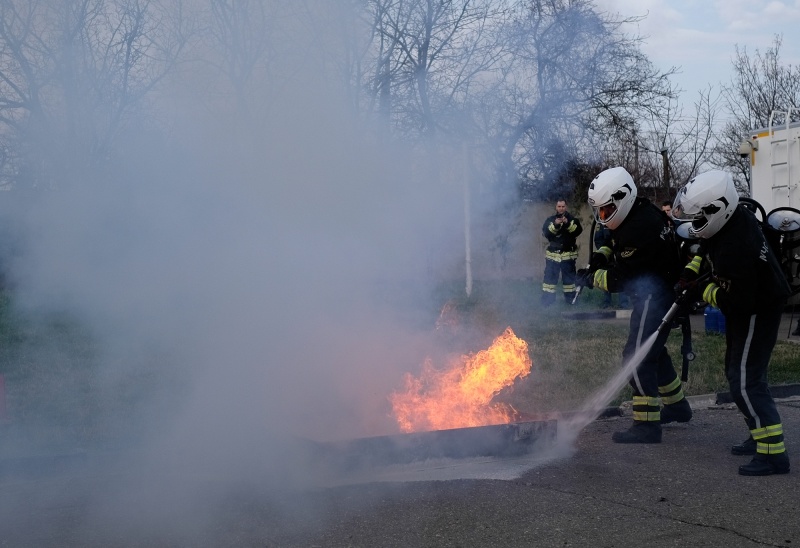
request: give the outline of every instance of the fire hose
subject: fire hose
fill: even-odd
[[[708,272],[700,276],[685,287],[665,315],[657,331],[663,331],[669,325],[670,325],[677,315],[682,310],[687,310],[691,311],[693,304],[692,297],[695,293],[696,288],[702,283],[710,278],[712,273]]]
[[[695,359],[695,355],[692,348],[691,335],[691,324],[689,315],[694,309],[695,302],[692,299],[696,289],[700,284],[710,278],[711,273],[707,272],[685,287],[665,315],[657,331],[662,332],[666,329],[671,329],[676,318],[680,326],[682,334],[682,338],[681,353],[683,358],[681,372],[681,381],[685,383],[688,379],[688,372],[689,362]],[[677,315],[682,311],[688,312],[680,316]]]
[[[711,273],[707,272],[685,286],[665,315],[657,331],[662,332],[667,328],[671,329],[673,326],[681,328],[682,338],[681,350],[682,358],[681,381],[685,383],[688,379],[689,362],[693,361],[695,357],[693,350],[691,336],[691,324],[689,315],[694,309],[692,298],[698,285],[710,278]],[[572,303],[574,305],[585,287],[593,288],[593,273],[589,265],[584,269],[585,274],[577,278],[575,293]],[[593,222],[590,238],[594,233],[597,222]],[[686,311],[686,314],[678,315],[682,311]],[[594,241],[590,240],[592,246]]]

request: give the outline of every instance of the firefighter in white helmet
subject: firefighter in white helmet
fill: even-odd
[[[699,251],[686,268],[676,291],[691,288],[708,304],[720,308],[726,319],[725,369],[732,397],[745,418],[750,434],[747,440],[731,448],[734,455],[754,455],[751,462],[739,467],[739,474],[753,476],[788,473],[791,466],[785,448],[781,419],[767,385],[767,368],[777,337],[782,313],[790,292],[790,287],[754,213],[740,202],[732,177],[726,172],[715,170],[700,174],[678,191],[672,213],[675,218],[690,223],[689,236],[701,239]],[[694,282],[703,270],[711,271],[711,279],[700,284]]]
[[[624,361],[630,359],[650,335],[656,333],[662,320],[674,301],[673,289],[681,269],[679,248],[665,213],[647,199],[637,196],[637,188],[630,174],[621,166],[602,171],[589,186],[588,200],[594,211],[596,221],[611,230],[611,240],[592,255],[589,268],[580,270],[579,276],[586,287],[596,287],[611,292],[624,291],[632,301],[632,311],[628,337],[622,353]],[[633,424],[628,430],[614,433],[612,439],[618,443],[659,443],[662,438],[661,423],[688,422],[692,416],[692,410],[684,395],[681,383],[665,346],[670,330],[662,330],[651,349],[634,371],[630,384],[633,390]]]

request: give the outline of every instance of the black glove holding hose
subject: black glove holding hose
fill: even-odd
[[[597,270],[605,266],[607,262],[606,255],[600,252],[595,252],[591,255],[589,265],[585,268],[579,269],[576,273],[576,285],[590,289],[594,288],[594,275]]]
[[[593,287],[594,272],[589,268],[583,268],[576,271],[576,286],[592,289]]]
[[[683,308],[691,310],[695,303],[702,300],[704,289],[709,285],[710,272],[700,275],[699,273],[702,260],[701,256],[695,256],[691,262],[684,269],[679,279],[674,288],[676,298],[675,302]]]

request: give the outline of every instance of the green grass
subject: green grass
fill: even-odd
[[[4,376],[6,409],[9,420],[0,422],[0,457],[8,450],[47,451],[54,447],[69,448],[115,444],[122,438],[133,439],[136,434],[130,426],[155,394],[168,389],[179,395],[181,379],[176,379],[173,372],[163,370],[151,351],[141,350],[141,355],[131,356],[126,365],[118,366],[114,357],[105,354],[91,332],[75,318],[65,313],[30,316],[14,310],[8,295],[0,294],[0,374]]]
[[[178,397],[187,384],[177,371],[165,371],[155,349],[139,349],[136,355],[127,355],[125,365],[114,364],[113,357],[103,354],[93,337],[77,320],[66,315],[53,315],[33,321],[14,312],[6,295],[0,294],[0,372],[5,376],[7,407],[12,420],[0,429],[0,439],[7,439],[13,428],[36,434],[30,443],[55,444],[102,445],[120,437],[132,438],[136,435],[125,426],[151,405],[158,393]],[[465,297],[462,286],[443,286],[423,310],[415,309],[400,319],[421,329],[430,329],[444,353],[470,354],[485,348],[509,326],[528,344],[533,365],[531,374],[498,397],[524,413],[574,410],[612,377],[621,364],[621,353],[627,333],[627,321],[567,319],[564,312],[597,310],[602,296],[599,291],[587,291],[573,307],[561,302],[549,309],[539,307],[540,285],[532,281],[476,283],[471,297]],[[685,392],[689,395],[728,391],[722,367],[725,342],[722,336],[694,332],[692,346],[697,357],[691,364]],[[780,339],[773,353],[769,379],[772,384],[800,382],[800,346]],[[676,367],[680,368],[681,331],[673,329],[667,345]],[[617,403],[630,398],[630,390],[624,387],[611,403]],[[446,303],[450,313],[439,317]],[[405,302],[419,302],[416,297]]]
[[[538,282],[530,281],[476,283],[471,297],[467,298],[460,287],[442,288],[442,299],[456,309],[460,323],[458,328],[467,333],[493,333],[495,337],[507,326],[511,326],[517,335],[528,343],[533,364],[531,376],[517,382],[513,390],[501,397],[523,411],[536,412],[574,408],[611,378],[621,364],[621,352],[628,333],[627,320],[578,320],[566,318],[564,312],[597,311],[602,298],[600,291],[585,291],[574,306],[565,305],[560,295],[555,306],[543,310],[539,305],[540,291]],[[692,335],[692,345],[696,358],[690,362],[688,380],[683,387],[687,396],[729,391],[723,365],[725,346],[725,336],[694,331]],[[800,345],[779,339],[773,352],[769,374],[769,383],[776,384],[800,382]],[[673,329],[666,345],[676,369],[680,373],[682,335],[680,329]],[[624,388],[611,403],[618,403],[630,398],[630,388]],[[486,345],[486,339],[471,337]]]

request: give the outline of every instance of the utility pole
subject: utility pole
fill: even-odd
[[[465,291],[468,298],[471,296],[473,286],[472,271],[471,246],[471,195],[470,180],[472,171],[468,145],[466,141],[462,144],[462,158],[464,193],[464,224],[465,246],[465,259],[466,281]]]
[[[664,187],[668,198],[670,194],[670,174],[668,158],[668,150],[666,147],[661,149],[660,153],[661,153],[663,161]]]

